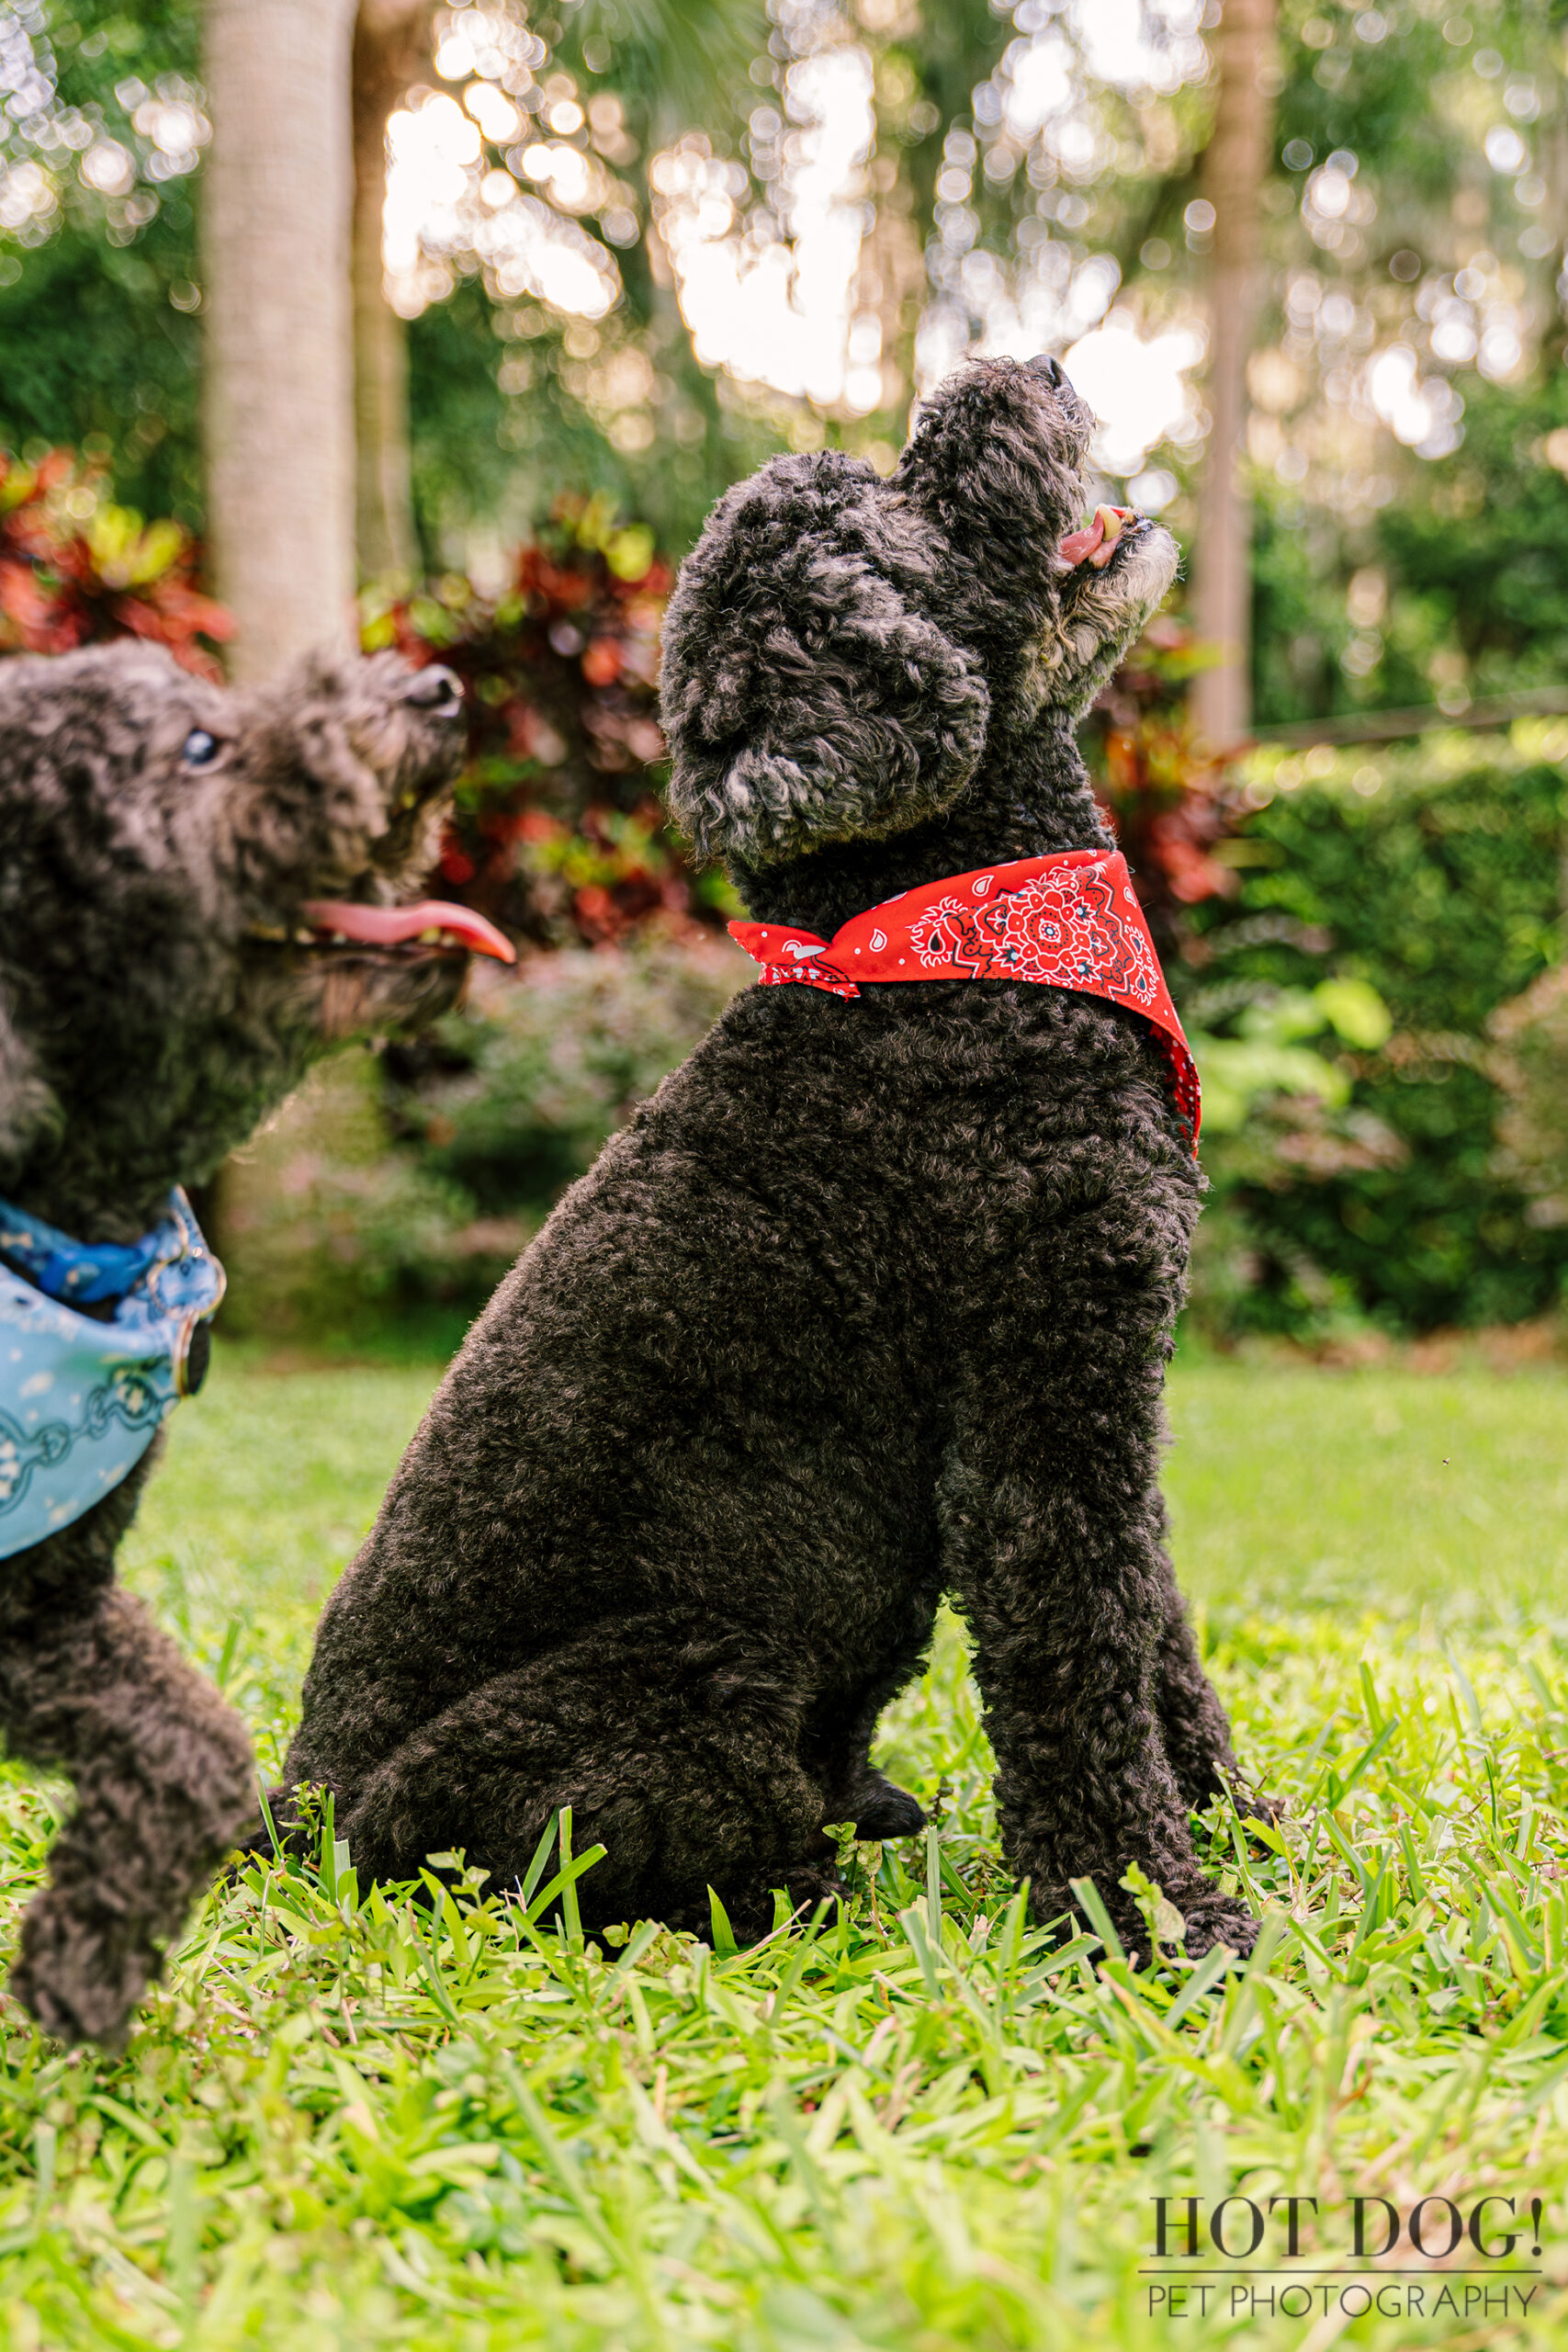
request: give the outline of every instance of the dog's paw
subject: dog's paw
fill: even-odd
[[[9,1990],[51,2037],[68,2045],[88,2041],[111,2053],[124,2045],[133,2011],[161,1963],[157,1953],[126,1931],[124,1923],[94,1907],[83,1912],[67,1897],[51,1890],[34,1902],[24,1917],[19,1951],[10,1974]]]
[[[849,1889],[844,1880],[832,1868],[795,1870],[787,1874],[783,1890],[800,1926],[804,1928],[825,1901],[830,1906],[824,1923],[831,1926],[835,1914],[832,1907],[849,1902]]]
[[[1189,1959],[1199,1959],[1221,1943],[1227,1944],[1242,1960],[1251,1954],[1260,1931],[1260,1922],[1233,1899],[1215,1891],[1179,1904],[1187,1926],[1182,1946]]]
[[[876,1783],[857,1809],[854,1826],[857,1838],[863,1841],[882,1841],[918,1835],[927,1825],[927,1816],[918,1801],[909,1793],[878,1776]]]

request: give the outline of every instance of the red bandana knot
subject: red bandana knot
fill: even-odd
[[[762,985],[802,984],[850,999],[859,995],[857,982],[956,978],[1005,978],[1102,996],[1145,1016],[1154,1026],[1169,1068],[1176,1106],[1197,1141],[1201,1114],[1198,1076],[1122,854],[1081,850],[1005,864],[923,885],[850,919],[829,942],[796,928],[744,922],[729,924],[731,934],[759,962]]]

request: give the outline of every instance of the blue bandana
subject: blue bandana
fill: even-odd
[[[164,1218],[135,1245],[84,1245],[0,1201],[0,1559],[37,1544],[82,1516],[130,1473],[180,1396],[195,1392],[205,1366],[205,1338],[193,1352],[193,1340],[222,1299],[224,1272],[207,1247],[184,1192],[175,1189]],[[100,1320],[76,1310],[117,1301],[111,1318]]]

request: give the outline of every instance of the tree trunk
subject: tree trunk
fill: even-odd
[[[360,574],[365,579],[411,582],[419,560],[412,505],[408,400],[407,329],[385,297],[382,239],[387,173],[386,124],[410,85],[428,69],[434,0],[362,0],[355,32],[353,57],[354,192],[353,265],[355,411],[356,453],[355,537]]]
[[[354,452],[350,284],[351,153],[350,65],[354,0],[207,0],[205,74],[215,133],[204,176],[202,220],[207,322],[204,400],[209,537],[216,589],[238,622],[231,665],[237,678],[257,679],[311,645],[352,643]]]
[[[1209,282],[1208,403],[1212,420],[1199,510],[1195,554],[1195,616],[1200,636],[1222,650],[1222,662],[1195,681],[1193,708],[1198,731],[1213,746],[1229,747],[1244,738],[1250,720],[1251,503],[1238,476],[1247,417],[1246,373],[1261,294],[1259,205],[1269,163],[1273,105],[1263,85],[1264,69],[1272,62],[1277,0],[1224,0],[1222,22],[1213,39],[1219,82],[1214,130],[1203,157],[1200,191],[1215,210]]]

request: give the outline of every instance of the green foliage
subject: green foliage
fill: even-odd
[[[1553,68],[1551,16],[1538,0],[1499,0],[1472,9],[1461,41],[1448,37],[1447,20],[1434,10],[1384,11],[1385,36],[1371,40],[1355,25],[1357,11],[1320,9],[1313,0],[1285,0],[1280,59],[1287,77],[1276,102],[1276,149],[1303,138],[1320,160],[1335,149],[1350,150],[1379,172],[1381,243],[1390,249],[1400,236],[1431,225],[1430,207],[1447,209],[1454,189],[1455,130],[1453,111],[1433,100],[1439,82],[1470,74],[1476,49],[1491,49],[1508,77]],[[1515,232],[1529,216],[1504,183],[1484,191],[1491,201],[1474,225]]]
[[[389,1051],[386,1080],[391,1126],[432,1175],[462,1188],[479,1216],[539,1221],[568,1184],[588,1169],[608,1138],[705,1034],[750,968],[729,944],[650,941],[627,955],[565,954],[528,965],[520,983],[500,976],[477,987],[465,1012],[449,1015],[416,1047]]]
[[[1455,457],[1425,469],[1404,497],[1380,514],[1377,537],[1397,591],[1434,605],[1467,662],[1470,689],[1478,695],[1561,683],[1568,660],[1568,481],[1555,459],[1568,454],[1551,436],[1568,424],[1568,372],[1555,340],[1541,375],[1525,386],[1476,385],[1467,396],[1464,444]]]
[[[644,111],[652,128],[664,131],[704,115],[719,91],[735,102],[745,90],[752,60],[767,45],[770,12],[763,0],[644,0],[635,12],[623,11],[615,0],[578,0],[566,14],[555,49],[561,60],[581,74],[588,88],[606,84]]]
[[[413,1308],[478,1309],[566,1186],[589,1169],[605,1141],[701,1038],[751,968],[728,943],[647,934],[632,951],[564,952],[527,960],[519,974],[475,972],[467,1005],[413,1044],[389,1046],[379,1061],[357,1049],[329,1060],[226,1170],[209,1222],[230,1274],[226,1330],[380,1343]]]
[[[588,499],[648,518],[662,544],[680,555],[694,541],[705,514],[723,491],[781,445],[778,430],[720,401],[713,379],[697,364],[660,255],[656,262],[646,167],[654,153],[696,122],[710,124],[722,151],[757,95],[747,69],[767,40],[767,13],[757,0],[666,0],[632,10],[581,0],[576,6],[529,19],[529,34],[550,53],[534,57],[532,103],[547,83],[557,96],[573,89],[591,120],[566,137],[595,163],[623,291],[615,311],[597,326],[502,292],[472,253],[454,255],[452,292],[412,322],[409,339],[413,478],[420,534],[433,568],[490,526],[522,536],[549,514],[563,482]],[[627,362],[656,396],[610,399],[604,389],[618,364]],[[492,141],[486,159],[504,170],[521,150]]]
[[[406,1152],[390,1148],[378,1064],[358,1047],[318,1065],[298,1092],[224,1170],[206,1217],[230,1276],[222,1329],[230,1336],[258,1331],[362,1344],[423,1307],[478,1305],[526,1238],[522,1227],[476,1231],[472,1197]]]
[[[1202,1082],[1202,1127],[1205,1136],[1231,1135],[1243,1128],[1259,1103],[1280,1095],[1311,1097],[1333,1110],[1348,1102],[1352,1083],[1347,1070],[1301,1042],[1330,1032],[1348,1043],[1373,1047],[1386,1041],[1392,1023],[1382,1000],[1365,981],[1340,979],[1322,982],[1312,990],[1285,989],[1247,1003],[1235,1020],[1234,1035],[1211,1035],[1194,1028],[1188,1034]]]
[[[171,198],[159,215],[162,231],[125,252],[73,227],[28,260],[25,272],[0,291],[0,345],[6,356],[0,377],[0,441],[33,455],[44,445],[62,443],[112,462],[122,496],[144,512],[172,514],[188,527],[199,526],[203,507],[197,430],[199,322],[171,305],[169,289],[191,285],[195,270],[194,232],[188,206]]]
[[[1568,966],[1558,965],[1546,971],[1525,993],[1499,1010],[1487,1025],[1497,1048],[1492,1070],[1506,1100],[1499,1123],[1498,1169],[1530,1195],[1529,1217],[1537,1225],[1556,1226],[1568,1222]]]
[[[1088,1934],[1054,1951],[1023,1921],[996,1860],[986,1745],[958,1627],[944,1623],[931,1674],[886,1723],[881,1759],[942,1807],[931,1843],[850,1849],[856,1896],[844,1924],[800,1923],[749,1952],[655,1932],[590,1941],[540,1904],[563,1870],[561,1841],[540,1855],[530,1906],[478,1903],[458,1884],[363,1888],[327,1817],[310,1862],[254,1861],[205,1904],[123,2058],[59,2057],[12,2015],[0,2143],[0,2304],[8,2352],[100,2352],[103,2346],[493,2351],[531,2343],[592,2352],[695,2344],[777,2352],[819,2344],[991,2352],[1157,2343],[1147,2299],[1154,2197],[1314,2194],[1300,2263],[1347,2263],[1353,2190],[1410,2207],[1421,2194],[1540,2196],[1547,2223],[1527,2341],[1568,2342],[1560,2250],[1568,2149],[1562,2107],[1568,1925],[1553,1858],[1568,1837],[1568,1670],[1560,1626],[1478,1607],[1489,1539],[1456,1540],[1448,1509],[1449,1555],[1424,1559],[1409,1603],[1311,1606],[1301,1589],[1256,1614],[1249,1558],[1211,1587],[1208,1652],[1247,1755],[1291,1805],[1278,1830],[1211,1808],[1199,1831],[1211,1868],[1273,1910],[1269,1944],[1247,1971],[1130,1970]],[[136,1580],[250,1715],[275,1770],[324,1574],[350,1549],[429,1385],[412,1374],[284,1380],[220,1366],[201,1407],[182,1412],[134,1545]],[[1308,1465],[1324,1409],[1363,1428],[1397,1406],[1411,1420],[1362,1485],[1397,1514],[1404,1481],[1438,1441],[1546,1561],[1568,1535],[1562,1495],[1533,1519],[1516,1509],[1503,1417],[1478,1385],[1274,1375],[1260,1395],[1250,1374],[1177,1371],[1178,1483],[1227,1482],[1263,1419],[1296,1464],[1294,1540],[1357,1560],[1358,1521],[1336,1519]],[[12,1765],[0,1777],[6,1923],[36,1883],[59,1798]],[[1562,1451],[1564,1389],[1558,1378],[1519,1385],[1538,1476]],[[1240,2337],[1223,2306],[1179,2340],[1298,2345],[1303,2323],[1258,2318]],[[1370,2342],[1446,2341],[1443,2323],[1384,2323]]]
[[[1535,726],[1504,750],[1458,738],[1376,762],[1352,752],[1304,784],[1301,761],[1267,763],[1280,788],[1247,827],[1239,895],[1194,910],[1202,973],[1177,975],[1196,1029],[1227,1041],[1238,1070],[1248,1045],[1278,1031],[1298,991],[1309,989],[1346,1042],[1335,1087],[1303,1114],[1281,1094],[1270,1113],[1227,1136],[1224,1100],[1213,1162],[1221,1217],[1238,1216],[1226,1246],[1249,1248],[1256,1260],[1243,1296],[1229,1296],[1224,1312],[1244,1327],[1303,1329],[1348,1306],[1403,1329],[1518,1320],[1553,1307],[1568,1261],[1568,1236],[1534,1217],[1529,1195],[1498,1161],[1498,1118],[1506,1106],[1488,1023],[1559,956],[1559,858],[1564,804],[1562,770],[1539,752],[1548,732]],[[1393,1023],[1383,1037],[1344,1018],[1356,1001],[1321,991],[1325,960],[1337,980],[1376,991]]]
[[[198,135],[198,13],[184,0],[140,0],[133,11],[111,0],[63,0],[50,6],[0,4],[0,32],[18,59],[25,40],[35,76],[30,108],[15,100],[0,122],[0,167],[26,165],[41,176],[37,209],[0,238],[0,442],[35,458],[47,444],[67,444],[99,460],[113,454],[120,493],[129,504],[197,526],[202,509],[197,435],[199,278],[190,178],[195,151],[174,170],[153,137],[131,119],[140,107],[162,97],[190,105]],[[108,146],[124,157],[125,183],[102,193],[83,177],[84,159]]]
[[[1230,773],[1234,763],[1200,749],[1187,704],[1192,679],[1214,659],[1182,621],[1163,613],[1150,622],[1089,712],[1079,733],[1096,791],[1131,869],[1143,908],[1162,958],[1179,954],[1188,933],[1187,909],[1231,894],[1236,885],[1223,847],[1245,812]]]
[[[1436,688],[1449,691],[1458,710],[1467,697],[1558,684],[1568,659],[1568,602],[1562,585],[1568,553],[1568,481],[1548,450],[1568,462],[1568,438],[1551,440],[1568,423],[1568,371],[1554,365],[1524,386],[1476,384],[1468,390],[1463,444],[1451,457],[1416,467],[1367,527],[1341,534],[1325,515],[1309,514],[1299,492],[1259,481],[1254,534],[1254,668],[1258,723],[1372,708],[1429,705]],[[1378,659],[1357,675],[1356,645],[1366,639],[1348,610],[1348,582],[1357,572],[1378,584]]]
[[[516,456],[502,444],[502,425],[510,407],[496,380],[502,358],[494,329],[495,314],[480,283],[463,278],[445,303],[427,309],[408,324],[411,470],[415,520],[426,565],[433,572],[440,569],[447,539],[458,539],[469,514],[504,513],[513,492]],[[590,491],[602,488],[597,469],[614,458],[598,434],[575,435],[556,481],[580,481]],[[533,500],[519,521],[525,529],[535,518]]]
[[[431,568],[471,543],[482,525],[498,525],[504,536],[525,536],[547,517],[563,483],[578,494],[642,516],[655,528],[660,545],[678,558],[694,543],[710,507],[732,481],[749,473],[782,445],[774,426],[718,400],[716,387],[696,364],[673,300],[653,285],[596,341],[607,359],[625,334],[642,345],[671,390],[659,412],[660,433],[644,450],[619,448],[581,399],[590,362],[571,359],[562,341],[562,322],[536,304],[498,308],[477,279],[462,279],[450,298],[423,312],[409,328],[412,441],[417,521]],[[636,255],[620,254],[623,279],[637,281]]]
[[[1553,11],[1540,5],[1468,10],[1338,10],[1292,0],[1279,57],[1286,78],[1276,105],[1274,172],[1264,192],[1267,241],[1276,268],[1266,334],[1277,385],[1253,425],[1255,715],[1265,724],[1359,708],[1418,705],[1551,681],[1560,674],[1564,618],[1558,553],[1568,517],[1563,484],[1543,456],[1543,438],[1568,415],[1562,368],[1561,234],[1546,193],[1563,106],[1562,53]],[[1365,368],[1380,354],[1401,348],[1451,416],[1427,441],[1407,425],[1404,447],[1370,411]],[[1312,176],[1334,156],[1348,164],[1352,188],[1341,216],[1323,219],[1311,206]],[[1488,135],[1520,141],[1524,162],[1488,158]],[[1512,350],[1483,341],[1491,320],[1518,337]],[[1358,573],[1369,611],[1348,609]]]

